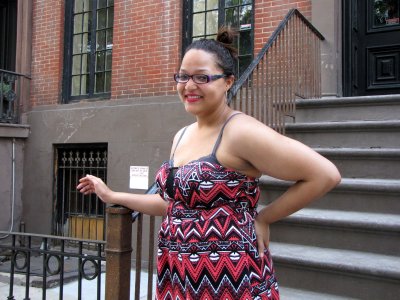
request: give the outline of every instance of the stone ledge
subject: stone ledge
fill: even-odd
[[[28,138],[28,137],[30,133],[30,126],[28,125],[16,124],[0,123],[0,138]]]

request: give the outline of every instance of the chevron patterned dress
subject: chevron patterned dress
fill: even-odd
[[[220,139],[219,139],[212,154],[179,167],[173,167],[173,159],[163,163],[156,176],[156,181],[161,195],[169,204],[167,215],[162,222],[159,234],[157,266],[158,270],[156,299],[225,299],[279,299],[278,285],[275,276],[270,254],[267,249],[263,258],[259,257],[254,226],[254,219],[256,215],[256,208],[260,193],[257,179],[249,177],[220,165],[215,155]]]

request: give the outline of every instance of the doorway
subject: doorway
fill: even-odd
[[[0,3],[0,69],[10,71],[15,71],[16,47],[17,25],[17,0],[2,0]]]
[[[400,19],[399,21],[400,0],[355,0],[357,1],[344,0],[344,28],[344,54],[343,61],[344,65],[343,84],[345,96],[397,94],[400,94]]]

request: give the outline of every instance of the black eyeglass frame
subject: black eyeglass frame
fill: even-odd
[[[205,84],[218,79],[228,77],[228,75],[224,74],[211,75],[201,74],[195,74],[191,75],[185,74],[178,73],[174,74],[174,80],[178,83],[187,83],[190,79],[190,78],[197,84]],[[206,82],[199,82],[195,80],[196,76],[206,76],[207,80]],[[183,81],[182,80],[180,81],[178,80],[178,76],[183,76],[181,75],[187,76],[187,80]]]

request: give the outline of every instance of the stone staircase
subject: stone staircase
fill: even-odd
[[[271,250],[281,287],[283,300],[298,299],[400,299],[400,95],[336,98],[299,101],[297,105],[296,122],[286,126],[287,135],[305,143],[335,163],[342,174],[342,183],[322,199],[317,201],[310,206],[271,226]],[[274,199],[288,187],[290,183],[267,177],[261,177],[262,199]]]

